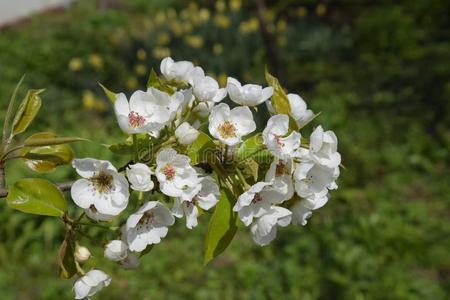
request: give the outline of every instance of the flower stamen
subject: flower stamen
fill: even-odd
[[[175,177],[176,173],[175,169],[172,165],[168,164],[162,169],[162,173],[166,176],[166,179],[170,181],[171,180]]]
[[[90,178],[90,180],[93,184],[96,189],[99,193],[106,193],[110,192],[113,188],[113,176],[103,171],[100,171],[99,173]]]
[[[219,125],[217,129],[220,135],[224,138],[232,138],[236,137],[236,129],[235,125],[231,122],[229,121],[225,121],[225,122]]]
[[[138,128],[144,125],[145,121],[145,118],[138,113],[133,111],[131,111],[128,116],[130,126],[134,128]]]

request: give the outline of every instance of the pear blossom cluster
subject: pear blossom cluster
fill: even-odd
[[[236,79],[229,76],[225,87],[220,87],[218,82],[201,68],[188,61],[176,61],[168,57],[162,60],[160,67],[160,84],[136,91],[128,97],[123,93],[115,94],[114,111],[119,127],[129,138],[130,149],[135,150],[126,166],[117,168],[107,161],[90,158],[74,159],[72,165],[80,177],[72,186],[71,195],[74,202],[92,222],[103,223],[113,222],[120,223],[116,238],[105,244],[104,257],[126,268],[138,268],[140,255],[166,238],[177,219],[184,219],[185,226],[191,230],[197,226],[202,215],[212,213],[222,197],[222,190],[227,189],[236,193],[232,208],[243,227],[247,227],[255,243],[262,246],[268,245],[276,238],[278,227],[285,227],[291,224],[306,225],[313,212],[327,203],[331,190],[337,189],[336,181],[340,173],[341,157],[337,149],[338,140],[334,132],[317,126],[307,138],[299,131],[316,116],[307,106],[305,101],[297,94],[286,94],[286,100],[290,109],[288,114],[278,113],[271,100],[275,92],[274,87],[255,84],[242,84]],[[262,137],[261,147],[268,152],[268,168],[259,167],[257,176],[244,176],[237,168],[248,160],[239,161],[237,153],[247,139],[257,135]],[[90,297],[111,283],[111,278],[102,271],[93,269],[80,277],[74,284],[75,299]],[[206,158],[193,161],[190,151],[200,151],[193,146],[202,136],[208,136],[215,148],[213,153],[219,159],[212,162]],[[256,118],[261,110],[266,108],[271,115],[264,127],[257,129]],[[150,148],[140,149],[138,140],[143,140]],[[228,173],[226,178],[217,168]],[[227,186],[228,179],[233,183]],[[141,150],[147,151],[143,156]]]

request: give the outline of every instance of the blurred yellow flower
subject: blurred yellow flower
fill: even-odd
[[[154,19],[156,24],[159,25],[164,24],[166,21],[166,16],[164,12],[162,11],[158,11]]]
[[[281,47],[285,47],[287,44],[287,37],[285,35],[282,35],[278,36],[278,43]]]
[[[316,9],[316,13],[318,16],[322,16],[326,14],[327,8],[325,4],[320,4],[318,5],[317,5]]]
[[[228,78],[226,74],[222,73],[218,76],[218,81],[220,86],[226,86],[227,82],[227,78]]]
[[[115,30],[110,36],[111,43],[115,45],[121,44],[122,42],[126,37],[126,33],[124,29],[123,28],[119,28]]]
[[[213,49],[212,49],[214,54],[216,55],[220,55],[223,51],[223,45],[218,43],[217,43],[213,45]]]
[[[170,56],[170,49],[165,47],[155,47],[152,52],[153,57],[160,59],[164,58],[168,56]]]
[[[201,48],[203,45],[203,38],[199,35],[188,35],[190,36],[186,36],[185,39],[184,38],[186,44],[194,48]]]
[[[280,32],[285,32],[287,29],[287,24],[286,20],[282,19],[280,19],[277,23],[277,31]]]
[[[70,60],[68,66],[69,70],[76,72],[76,71],[80,71],[83,67],[83,63],[81,59],[76,57]]]
[[[91,54],[88,59],[89,63],[96,69],[98,70],[103,68],[104,64],[102,57],[98,54]]]
[[[157,37],[157,42],[156,40],[157,45],[164,46],[168,45],[170,41],[170,35],[168,33],[162,32],[164,33],[160,33]]]
[[[174,34],[174,35],[178,37],[182,35],[184,30],[183,31],[183,26],[178,21],[174,20],[169,25]]]
[[[140,60],[145,60],[147,56],[147,54],[145,50],[143,49],[139,49],[136,54],[137,58]]]
[[[94,110],[100,112],[104,112],[107,108],[107,104],[106,106],[105,102],[100,99],[97,98],[93,92],[89,90],[85,90],[84,92],[83,90],[82,97],[83,107],[88,110]]]
[[[230,9],[235,12],[239,11],[241,7],[242,3],[241,0],[231,0],[229,4],[230,5]]]
[[[167,11],[167,16],[169,19],[173,19],[177,18],[177,11],[174,9],[173,8],[169,8]]]
[[[216,25],[217,26],[221,28],[228,28],[231,24],[231,22],[228,16],[221,14],[219,14],[214,17],[214,22]]]
[[[226,8],[226,5],[224,1],[222,0],[218,0],[220,1],[216,1],[216,3],[215,7],[218,12],[224,12]]]
[[[303,17],[305,17],[307,15],[308,11],[306,7],[300,6],[302,7],[299,7],[297,12],[298,16]]]
[[[240,33],[245,34],[251,33],[257,31],[259,28],[259,22],[257,18],[253,17],[248,20],[243,22],[239,25],[239,29]]]
[[[207,22],[210,18],[210,11],[208,9],[204,8],[200,9],[200,10],[198,14],[198,19],[202,22]]]
[[[135,77],[131,77],[127,80],[126,84],[128,89],[131,90],[135,90],[138,85],[138,81]]]
[[[145,65],[141,64],[136,64],[138,65],[135,65],[134,69],[136,74],[140,76],[146,75],[147,71],[147,67]]]

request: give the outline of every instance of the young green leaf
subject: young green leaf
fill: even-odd
[[[154,69],[151,69],[151,70],[148,81],[147,82],[147,88],[148,88],[152,87],[160,90],[165,92],[169,94],[173,94],[176,90],[177,89],[173,87],[159,78]]]
[[[215,155],[216,147],[214,143],[210,137],[205,133],[201,131],[197,139],[197,140],[192,143],[188,149],[188,155],[191,160],[191,164],[197,164],[203,162],[209,162],[213,160],[213,156]]]
[[[102,84],[99,81],[98,83],[99,85],[103,90],[108,99],[114,104],[116,100],[117,94],[111,91]]]
[[[66,236],[60,248],[59,257],[58,261],[60,266],[61,270],[60,276],[65,279],[68,279],[74,276],[77,272],[77,268],[75,259],[74,255],[75,249],[75,243],[72,236],[72,231],[70,230],[66,232]]]
[[[26,147],[21,150],[21,157],[23,157],[25,165],[32,170],[41,173],[47,173],[53,171],[57,167],[61,165],[67,164],[71,162],[73,158],[73,153],[71,149],[68,145],[63,144],[59,145],[54,145],[35,147]],[[38,133],[29,138],[43,139],[41,138],[54,138],[55,136],[50,133]]]
[[[289,114],[291,110],[289,102],[287,95],[280,84],[277,78],[270,74],[266,67],[265,74],[266,80],[269,85],[273,87],[274,91],[272,98],[271,97],[272,104],[275,110],[278,114],[284,114],[289,115]]]
[[[248,158],[265,149],[265,145],[263,143],[263,139],[261,133],[258,133],[246,139],[241,145],[238,150],[238,159],[240,160],[244,160]]]
[[[9,207],[26,213],[58,217],[62,217],[67,210],[67,204],[61,191],[54,185],[50,182],[44,179],[34,178],[30,178],[26,179],[22,179],[16,182],[10,189],[6,199]]]
[[[236,201],[236,200],[232,193],[226,189],[221,189],[221,198],[218,203],[210,220],[206,237],[205,244],[204,264],[207,264],[225,250],[231,242],[237,230],[238,219],[236,214],[232,209]]]
[[[25,77],[25,75],[23,75],[19,82],[16,86],[12,96],[9,103],[7,111],[5,116],[2,135],[2,142],[0,150],[0,152],[2,152],[7,143],[11,136],[12,126],[12,124],[10,124],[17,96],[18,91]]]
[[[13,134],[16,135],[21,133],[25,131],[31,123],[37,114],[41,106],[42,102],[41,98],[38,95],[44,91],[44,88],[39,90],[29,90],[26,96],[20,105],[13,122]]]
[[[55,145],[65,144],[74,142],[83,141],[87,141],[89,140],[77,137],[58,137],[51,133],[45,132],[41,132],[43,133],[38,133],[31,136],[26,139],[23,144],[24,147],[37,147]]]

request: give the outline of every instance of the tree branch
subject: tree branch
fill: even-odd
[[[4,189],[6,185],[5,176],[5,169],[4,162],[2,161],[0,161],[0,189]]]
[[[74,182],[75,181],[68,181],[70,182],[58,183],[54,185],[63,192],[68,191],[70,190]],[[4,188],[0,188],[0,198],[6,198],[8,194],[8,189]]]

